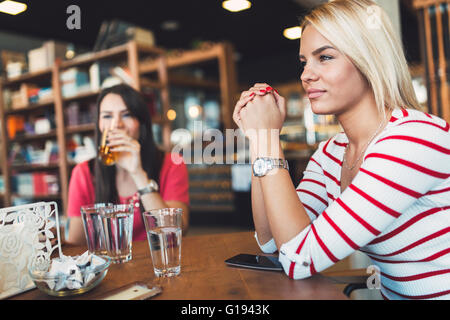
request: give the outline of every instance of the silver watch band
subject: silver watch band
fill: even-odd
[[[143,188],[142,189],[138,189],[138,194],[141,196],[150,193],[159,191],[159,189],[158,185],[155,180],[150,180],[149,184]]]
[[[272,168],[282,168],[289,169],[288,163],[287,160],[283,159],[271,158],[266,158],[264,159],[270,160],[270,165],[271,163]]]

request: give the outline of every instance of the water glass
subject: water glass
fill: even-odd
[[[152,259],[155,275],[159,277],[169,277],[179,275],[181,268],[181,250],[182,228],[182,209],[178,208],[163,208],[142,213],[143,217]]]
[[[105,238],[105,243],[107,255],[110,257],[113,263],[122,263],[131,260],[132,256],[132,242],[133,230],[134,208],[133,203],[128,204],[117,204],[100,208],[100,210],[103,222],[103,230]]]
[[[100,208],[113,205],[110,203],[97,203],[95,204],[85,205],[80,208],[84,230],[86,238],[89,253],[97,255],[107,255],[103,224],[103,220],[101,215]]]

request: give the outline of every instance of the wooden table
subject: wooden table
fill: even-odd
[[[322,300],[347,299],[339,288],[334,285],[332,281],[319,274],[305,280],[293,280],[288,278],[284,272],[262,271],[230,267],[225,264],[223,260],[240,253],[261,253],[251,232],[193,236],[187,236],[182,238],[182,258],[181,275],[170,278],[155,278],[147,241],[133,242],[133,260],[123,264],[112,264],[104,280],[94,289],[80,296],[69,298],[59,298],[48,296],[37,288],[10,298],[18,299],[93,299],[120,287],[135,282],[153,283],[162,287],[162,293],[151,299],[174,300],[303,300],[317,299]],[[84,252],[87,247],[78,247],[63,245],[63,251],[65,255],[76,255]]]

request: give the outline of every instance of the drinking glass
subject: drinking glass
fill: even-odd
[[[112,203],[97,203],[95,204],[85,205],[80,208],[83,224],[85,234],[89,253],[97,255],[107,255],[106,247],[104,230],[103,225],[103,220],[101,214],[100,209],[112,205]]]
[[[181,255],[182,225],[182,208],[163,208],[142,213],[144,221],[154,269],[155,275],[159,277],[172,277],[180,274],[181,266]]]
[[[105,243],[107,255],[110,257],[113,263],[122,263],[131,260],[132,256],[132,242],[133,230],[134,208],[133,203],[127,204],[117,204],[100,208],[103,224],[103,230],[105,238]]]

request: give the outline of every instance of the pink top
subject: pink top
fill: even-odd
[[[165,157],[161,170],[159,187],[161,196],[164,201],[181,201],[189,206],[189,194],[188,173],[187,168],[180,155],[167,153]],[[81,215],[80,210],[81,206],[95,203],[95,189],[93,183],[93,178],[89,169],[88,161],[85,161],[75,166],[73,170],[69,185],[68,214],[69,217],[78,217]],[[142,220],[141,213],[139,208],[135,208],[133,228],[133,241],[146,239],[145,227]],[[127,203],[135,197],[131,196],[129,197],[119,197],[121,204]]]

